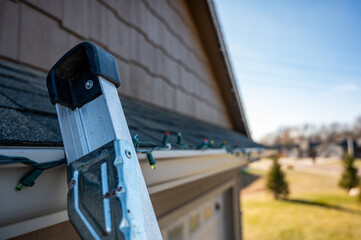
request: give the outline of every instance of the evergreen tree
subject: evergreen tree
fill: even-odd
[[[285,174],[282,170],[280,165],[278,162],[278,157],[274,157],[273,160],[273,164],[268,173],[267,174],[266,188],[271,192],[272,192],[275,199],[286,198],[289,193],[288,184],[285,178]]]
[[[358,201],[361,202],[361,177],[359,180],[359,190]]]
[[[346,155],[343,162],[344,166],[344,171],[338,184],[339,186],[340,187],[345,189],[348,191],[352,188],[358,186],[359,180],[357,174],[357,168],[354,167],[354,163],[355,159],[354,156],[350,155],[351,154],[346,154]]]

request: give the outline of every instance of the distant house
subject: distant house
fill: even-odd
[[[291,146],[283,147],[282,153],[283,155],[288,157],[291,158],[296,158],[300,157],[300,150],[298,145],[293,145]]]
[[[315,152],[315,148],[321,143],[317,142],[313,142],[306,139],[302,141],[301,142],[299,145],[299,157],[310,157],[314,156]]]
[[[0,7],[0,155],[26,157],[38,162],[54,161],[64,157],[62,141],[54,107],[50,104],[45,83],[46,73],[63,54],[78,43],[84,41],[92,41],[116,57],[122,84],[118,91],[132,135],[139,134],[141,140],[160,145],[165,131],[170,131],[170,142],[175,146],[178,131],[182,133],[184,144],[190,147],[186,150],[154,151],[154,157],[158,161],[156,171],[150,168],[144,155],[139,154],[140,163],[164,239],[207,239],[211,236],[215,239],[241,239],[241,213],[239,208],[240,168],[247,163],[246,155],[254,149],[258,151],[260,146],[252,141],[243,107],[212,1],[203,0],[167,1],[128,0],[58,1],[36,0],[16,1],[2,0]],[[29,167],[19,164],[0,165],[1,196],[0,201],[0,238],[75,239],[77,235],[68,220],[66,209],[66,169],[64,165],[44,171],[33,187],[17,192],[14,188],[22,176],[29,171]],[[224,144],[230,148],[246,149],[237,157],[227,153]],[[206,138],[214,144],[202,150],[195,149]]]
[[[301,141],[297,144],[295,144],[283,145],[279,146],[283,155],[287,157],[294,158],[303,158],[312,157],[315,152],[315,150],[320,143],[316,142],[312,142],[306,139]]]
[[[345,152],[343,147],[339,144],[335,142],[326,142],[321,144],[315,149],[317,154],[317,157],[326,158],[333,158],[340,159],[343,157]]]
[[[321,144],[316,148],[317,156],[321,157],[336,158],[340,159],[344,157],[346,153],[350,151],[353,152],[354,156],[359,157],[361,157],[361,149],[357,142],[357,141],[350,139],[343,139],[343,140],[331,142],[326,142],[322,144]]]
[[[352,152],[355,157],[361,157],[361,145],[355,140],[351,138],[347,139],[345,139],[339,142],[339,144],[342,148],[344,152],[344,154],[349,151]]]

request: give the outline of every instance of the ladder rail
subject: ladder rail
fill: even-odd
[[[60,104],[56,104],[56,108],[64,146],[65,153],[67,158],[68,164],[111,141],[115,139],[123,139],[129,142],[132,142],[129,130],[117,91],[113,84],[109,82],[103,77],[98,77],[100,85],[102,89],[102,95],[90,102],[79,108],[72,110]]]
[[[134,147],[126,120],[116,88],[120,83],[118,70],[113,56],[91,43],[84,42],[78,45],[62,57],[49,73],[47,81],[49,93],[52,103],[55,104],[64,145],[65,154],[68,162],[68,214],[70,220],[82,238],[105,239],[151,239],[157,240],[162,238],[146,185]]]

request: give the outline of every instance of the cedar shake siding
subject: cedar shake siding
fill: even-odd
[[[122,82],[121,86],[118,90],[120,95],[139,101],[145,102],[154,106],[229,129],[234,129],[229,112],[232,108],[227,106],[224,99],[209,60],[202,44],[200,36],[186,3],[182,1],[148,0],[106,0],[34,0],[18,1],[2,0],[0,4],[0,58],[27,65],[45,72],[68,50],[81,41],[91,41],[105,49],[116,57]]]

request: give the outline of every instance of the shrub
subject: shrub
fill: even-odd
[[[361,202],[361,177],[359,180],[359,188],[358,201]]]
[[[338,183],[339,187],[346,189],[348,191],[352,188],[357,187],[359,182],[359,180],[357,174],[357,168],[354,167],[354,163],[355,159],[354,156],[351,155],[347,153],[343,161],[344,169],[341,178]]]
[[[278,157],[274,157],[273,160],[273,164],[268,173],[267,172],[266,186],[267,190],[269,190],[272,194],[273,192],[274,199],[278,199],[282,198],[283,199],[287,198],[287,197],[289,193],[288,184],[285,178],[285,174],[282,170],[280,165],[278,162]]]

